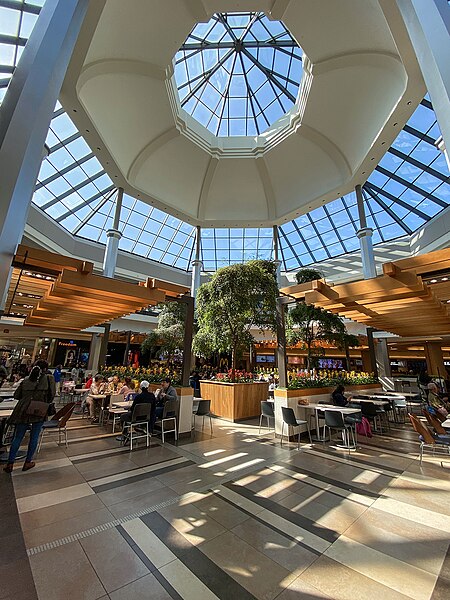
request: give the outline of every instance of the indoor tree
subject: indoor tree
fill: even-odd
[[[160,311],[158,317],[158,323],[157,328],[149,333],[141,346],[141,350],[143,354],[153,358],[159,350],[168,356],[168,360],[171,361],[176,351],[183,349],[185,325],[186,304],[172,301],[159,305]]]
[[[216,352],[225,352],[231,354],[232,362],[232,380],[234,381],[238,355],[246,349],[255,341],[251,333],[252,328],[276,330],[276,300],[278,292],[276,277],[276,264],[271,261],[252,260],[244,264],[231,265],[217,270],[210,280],[199,288],[196,299],[196,309],[198,329],[194,342],[194,349],[204,354]]]
[[[323,354],[323,350],[314,343],[322,341],[334,342],[345,333],[345,325],[340,317],[321,308],[313,305],[309,305],[300,300],[287,314],[287,319],[286,338],[288,345],[294,345],[300,342],[304,343],[307,353],[307,369],[313,368],[314,357]]]
[[[350,369],[350,348],[360,347],[360,342],[358,336],[349,333],[345,330],[342,334],[337,335],[334,340],[337,346],[340,350],[344,350],[346,359],[346,370],[349,371]]]
[[[298,284],[302,284],[319,279],[324,279],[324,274],[320,270],[313,268],[301,268],[296,274],[296,279]]]

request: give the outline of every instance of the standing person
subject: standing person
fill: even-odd
[[[48,411],[48,407],[53,401],[55,394],[55,382],[53,376],[48,373],[48,362],[39,359],[35,364],[29,376],[24,379],[14,393],[14,397],[18,402],[9,420],[9,424],[15,424],[15,431],[8,458],[8,463],[3,471],[11,474],[16,456],[27,429],[31,424],[31,430],[26,459],[22,469],[26,471],[34,467],[33,457],[37,447],[40,433]]]
[[[53,375],[56,387],[56,395],[59,396],[60,394],[61,389],[62,371],[62,365],[57,365],[53,373]]]
[[[71,376],[73,380],[75,383],[76,384],[78,383],[79,375],[79,369],[78,365],[77,365],[73,367],[71,371]]]

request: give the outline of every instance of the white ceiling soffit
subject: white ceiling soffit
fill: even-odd
[[[194,225],[209,227],[262,226],[281,224],[351,191],[356,184],[365,182],[425,93],[423,81],[401,19],[392,2],[373,0],[254,0],[243,3],[236,0],[96,0],[90,7],[64,83],[61,98],[62,103],[116,185],[124,187],[128,193]],[[304,52],[303,77],[295,106],[264,134],[253,138],[245,137],[217,138],[181,109],[171,79],[173,72],[172,59],[198,21],[207,22],[215,12],[263,11],[272,19],[282,20]]]

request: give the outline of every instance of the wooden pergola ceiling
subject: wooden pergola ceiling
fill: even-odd
[[[443,335],[450,333],[450,292],[450,279],[443,281],[437,279],[436,283],[428,284],[423,281],[422,275],[430,277],[438,273],[448,272],[450,268],[450,248],[389,263],[383,264],[383,275],[370,279],[333,286],[326,284],[324,280],[317,280],[309,283],[286,287],[279,291],[295,299],[302,299],[308,304],[312,304],[367,326],[402,336],[420,336]]]
[[[6,306],[8,313],[14,316],[25,316],[25,325],[31,325],[77,331],[115,319],[165,301],[166,296],[172,297],[187,293],[189,288],[149,278],[145,283],[134,284],[93,274],[93,263],[76,259],[20,245],[13,262],[13,271]]]

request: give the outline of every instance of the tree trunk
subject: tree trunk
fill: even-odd
[[[307,368],[309,372],[311,369],[311,342],[308,342],[307,345]]]
[[[350,352],[348,343],[345,343],[345,348],[344,346],[345,351],[346,361],[346,370],[349,371],[350,371]]]
[[[235,382],[236,361],[236,350],[235,346],[233,346],[232,351],[232,382]]]

